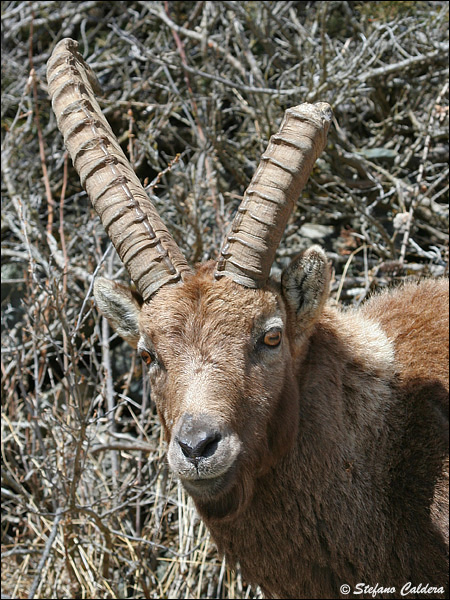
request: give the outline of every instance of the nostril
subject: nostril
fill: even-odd
[[[218,443],[222,436],[218,433],[212,433],[202,441],[198,443],[195,449],[195,452],[198,457],[202,457],[206,458],[213,455],[217,449]]]
[[[201,458],[207,458],[213,455],[216,450],[221,437],[220,433],[216,432],[207,433],[203,432],[199,435],[193,436],[188,439],[187,437],[178,437],[177,441],[185,457],[192,461],[196,462]]]

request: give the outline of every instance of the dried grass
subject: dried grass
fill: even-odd
[[[54,44],[66,35],[79,40],[82,53],[95,70],[106,92],[101,104],[142,180],[147,180],[165,220],[190,262],[215,257],[222,237],[271,134],[277,129],[286,107],[306,101],[328,100],[334,107],[336,120],[325,151],[289,224],[274,267],[277,272],[301,249],[316,240],[325,246],[335,266],[334,299],[358,304],[373,290],[401,278],[442,275],[448,266],[448,2],[75,2],[2,2],[2,493],[2,589],[11,598],[257,598],[260,594],[224,565],[190,501],[168,471],[161,432],[141,365],[98,315],[91,300],[92,275],[97,273],[127,279],[66,157],[46,92],[45,65]]]

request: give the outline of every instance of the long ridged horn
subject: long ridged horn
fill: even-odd
[[[101,92],[95,75],[77,51],[78,43],[68,37],[57,44],[47,64],[47,76],[49,92],[59,128],[64,137],[64,141],[82,183],[105,229],[143,299],[147,302],[162,285],[179,281],[190,269],[183,255],[159,217],[156,210],[130,165],[96,100],[94,91]]]
[[[326,146],[327,134],[332,118],[332,110],[329,104],[322,102],[314,104],[305,103],[287,110],[277,134],[273,135],[242,201],[222,246],[215,273],[216,278],[227,276],[239,284],[252,288],[262,287],[268,278],[275,254],[290,215],[307,181],[316,160]]]

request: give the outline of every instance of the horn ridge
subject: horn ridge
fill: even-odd
[[[58,126],[64,138],[65,144],[84,187],[108,234],[144,301],[148,301],[161,286],[179,281],[191,270],[186,260],[162,221],[131,166],[95,98],[95,94],[100,88],[94,73],[77,51],[78,45],[76,41],[66,38],[57,44],[47,65],[47,76],[49,91]]]
[[[223,244],[216,266],[215,277],[219,278],[225,276],[246,287],[255,288],[263,287],[268,278],[275,254],[290,215],[307,181],[316,160],[326,145],[327,135],[332,119],[332,109],[327,103],[320,102],[315,104],[305,103],[287,110],[278,132],[272,136],[258,167],[249,185]]]

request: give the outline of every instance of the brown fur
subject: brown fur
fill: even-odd
[[[446,480],[448,376],[448,281],[427,281],[374,297],[360,310],[343,312],[325,305],[327,278],[320,259],[311,268],[292,266],[279,285],[270,282],[263,290],[248,290],[225,278],[214,282],[211,263],[203,266],[180,286],[162,288],[141,310],[139,347],[155,353],[154,365],[150,367],[152,391],[169,444],[169,461],[182,479],[219,548],[231,564],[239,562],[246,580],[259,584],[266,595],[284,598],[340,598],[340,586],[347,583],[353,591],[358,583],[396,589],[396,593],[377,593],[376,598],[399,598],[403,584],[444,587],[445,593],[424,593],[423,598],[444,598],[448,592],[448,538],[445,508],[449,504]],[[205,461],[203,487],[194,479],[176,441],[194,430],[196,421],[221,433],[217,452]],[[272,323],[283,322],[283,342],[275,349],[260,344],[261,334]],[[374,597],[368,592],[347,597]],[[407,597],[423,597],[412,591]]]

